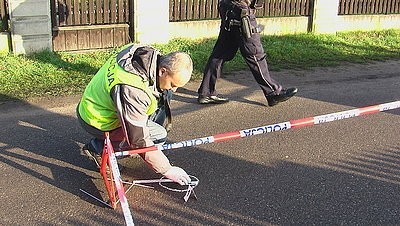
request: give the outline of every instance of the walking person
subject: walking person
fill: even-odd
[[[261,42],[260,35],[261,30],[257,24],[256,20],[255,11],[258,6],[256,0],[251,1],[247,0],[219,0],[218,9],[221,19],[221,23],[219,35],[215,45],[206,65],[201,84],[198,90],[198,103],[203,104],[217,104],[229,102],[228,98],[220,96],[216,89],[216,83],[221,74],[224,63],[233,59],[239,49],[254,78],[263,92],[269,106],[273,106],[279,103],[287,100],[297,93],[297,88],[285,88],[270,76],[265,53]]]

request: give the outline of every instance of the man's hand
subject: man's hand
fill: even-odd
[[[172,166],[168,171],[164,173],[164,176],[181,185],[188,185],[191,181],[190,177],[189,176],[182,168],[174,166]]]

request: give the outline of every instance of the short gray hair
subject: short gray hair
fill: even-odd
[[[188,71],[192,71],[193,69],[193,63],[191,58],[187,53],[181,52],[172,52],[167,54],[160,57],[160,62],[159,67],[163,67],[169,70],[173,73],[176,74],[184,70]]]

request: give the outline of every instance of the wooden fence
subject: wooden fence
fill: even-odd
[[[129,7],[128,0],[92,0],[88,1],[74,0],[51,0],[52,18],[53,26],[57,26],[86,25],[115,24],[121,24],[129,22]]]
[[[311,8],[312,0],[279,0],[281,1],[266,0],[262,9],[257,10],[257,16],[260,17],[269,17],[290,16],[310,16],[311,14]]]
[[[133,0],[50,0],[51,5],[53,34],[53,49],[56,51],[68,51],[92,49],[99,49],[117,47],[125,44],[131,41],[130,36],[130,20],[131,12],[130,2]]]
[[[53,46],[55,51],[72,50],[78,50],[102,48],[108,48],[122,45],[131,41],[131,37],[134,32],[131,24],[133,20],[133,12],[132,8],[134,0],[50,0],[51,8],[51,15],[53,31]],[[169,18],[170,22],[198,20],[219,19],[218,10],[217,11],[218,0],[169,0],[170,7]],[[339,15],[387,14],[400,14],[400,0],[340,0],[338,8]],[[277,17],[300,16],[311,16],[312,5],[314,0],[265,0],[263,7],[257,11],[257,17]],[[0,0],[0,31],[5,31],[9,30],[8,23],[8,17],[7,0]]]
[[[195,20],[214,19],[218,19],[219,17],[217,9],[218,0],[170,0],[170,22],[181,21]],[[296,16],[310,16],[310,5],[312,2],[312,0],[264,0],[263,8],[257,11],[257,16],[262,17]]]
[[[218,0],[170,0],[170,22],[195,20],[218,19],[219,17],[217,9]],[[340,0],[339,7],[339,15],[370,14],[396,14],[400,13],[400,0]],[[257,11],[257,17],[304,16],[310,16],[313,2],[313,0],[265,0],[262,8]]]
[[[347,15],[368,14],[399,14],[400,12],[400,0],[340,0],[339,7],[339,15]]]
[[[8,30],[8,15],[7,4],[7,0],[0,0],[0,31],[4,31]]]

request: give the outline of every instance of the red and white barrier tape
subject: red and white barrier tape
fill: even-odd
[[[396,101],[387,103],[360,108],[328,114],[300,119],[264,126],[219,134],[211,136],[162,145],[114,153],[111,145],[107,145],[107,151],[109,155],[109,162],[114,178],[118,194],[125,219],[127,225],[134,225],[133,219],[129,207],[125,194],[123,184],[117,162],[116,156],[127,156],[138,153],[143,153],[148,151],[173,149],[217,142],[221,142],[227,140],[236,139],[256,135],[301,127],[308,126],[345,119],[395,109],[400,107],[400,101]],[[106,143],[111,144],[108,136],[106,142]],[[155,180],[158,182],[161,180]]]
[[[262,134],[295,128],[314,125],[339,120],[385,111],[400,108],[400,101],[395,101],[387,103],[360,108],[339,112],[323,115],[294,120],[275,124],[258,127],[236,131],[224,133],[206,137],[199,138],[173,143],[156,146],[119,152],[114,153],[116,157],[124,156],[128,156],[133,154],[142,153],[149,151],[175,149],[185,147],[195,146],[205,144],[216,142],[221,142],[227,140],[236,139],[255,135]]]

